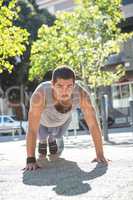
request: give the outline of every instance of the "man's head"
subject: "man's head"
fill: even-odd
[[[62,79],[67,80],[72,79],[74,84],[75,80],[75,73],[70,67],[66,66],[61,66],[59,67],[58,67],[53,71],[52,78],[53,83],[55,83],[59,80],[57,79]]]
[[[62,102],[64,102],[70,99],[71,96],[73,91],[75,80],[75,75],[74,71],[70,68],[66,66],[64,66],[56,68],[53,72],[52,79],[52,87],[54,91],[54,93],[57,99],[58,100]]]

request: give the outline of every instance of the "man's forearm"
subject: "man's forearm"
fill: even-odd
[[[82,94],[81,92],[81,100],[80,102],[81,108],[84,114],[85,120],[88,126],[94,143],[95,147],[96,154],[97,158],[95,160],[99,162],[99,161],[102,162],[106,162],[107,164],[107,160],[104,157],[103,147],[102,138],[102,134],[100,126],[98,122],[98,120],[97,118],[95,109],[87,92],[83,92]]]
[[[85,112],[84,111],[85,117],[85,119],[86,121],[92,136],[93,141],[95,146],[96,154],[98,156],[103,155],[103,148],[102,139],[102,135],[101,130],[98,123],[95,112],[94,113],[94,108],[92,111],[92,109],[88,111],[87,108]]]
[[[37,135],[33,133],[28,132],[30,133],[28,133],[26,139],[27,153],[27,157],[35,157],[35,153],[36,145]]]
[[[97,126],[92,126],[91,128],[90,126],[90,131],[92,136],[95,147],[96,153],[97,156],[102,155],[103,155],[103,151],[102,136],[101,131],[99,127]]]

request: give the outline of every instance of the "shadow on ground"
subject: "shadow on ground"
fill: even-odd
[[[108,166],[106,165],[101,164],[97,164],[93,170],[91,172],[88,168],[88,172],[86,172],[80,169],[76,162],[71,161],[61,158],[59,159],[51,162],[45,161],[45,168],[36,170],[37,171],[27,171],[23,173],[23,183],[27,185],[44,186],[54,186],[53,189],[58,195],[72,196],[77,195],[84,193],[87,193],[91,188],[89,184],[85,182],[103,175],[106,173]]]

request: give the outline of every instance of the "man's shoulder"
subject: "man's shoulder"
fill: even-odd
[[[42,86],[46,87],[44,86],[49,86],[50,88],[51,84],[51,81],[46,81],[42,82],[38,85]]]
[[[75,85],[75,89],[77,89],[81,92],[83,92],[83,91],[88,93],[89,92],[89,88],[87,84],[86,85],[83,81],[79,80],[76,80]]]
[[[32,97],[40,94],[41,95],[42,93],[43,96],[47,94],[47,89],[48,91],[51,87],[51,82],[49,81],[45,81],[47,82],[41,82],[36,88],[32,94],[31,98]]]
[[[44,81],[46,82],[42,82],[37,86],[36,91],[39,90],[44,90],[48,88],[51,88],[51,81]]]

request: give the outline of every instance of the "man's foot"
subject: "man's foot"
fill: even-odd
[[[39,160],[46,160],[46,155],[42,154],[39,154],[38,159]]]
[[[53,140],[48,139],[49,151],[50,154],[48,156],[48,160],[51,161],[59,160],[60,158],[60,156],[64,148],[64,146],[63,137],[60,137],[62,138],[58,138]]]
[[[51,140],[51,138],[48,139],[49,152],[48,159],[49,161],[53,161],[57,160],[58,156],[59,157],[57,153],[58,152],[58,148],[57,144],[56,139],[52,140],[54,139]]]
[[[58,150],[58,147],[56,141],[57,140],[51,141],[48,140],[49,147],[49,151],[51,155],[56,154]]]
[[[45,158],[47,154],[47,143],[41,143],[39,142],[38,150],[39,154],[40,159],[41,158]]]

